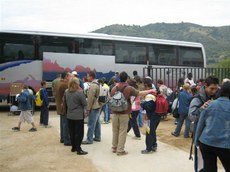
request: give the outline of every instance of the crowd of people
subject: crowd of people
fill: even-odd
[[[230,80],[226,78],[220,86],[218,78],[210,76],[205,79],[199,79],[196,83],[189,72],[186,79],[179,78],[176,90],[173,91],[165,85],[162,80],[157,80],[155,86],[151,77],[140,78],[135,70],[131,78],[126,72],[116,72],[114,76],[108,81],[104,78],[96,79],[96,73],[92,70],[81,80],[77,72],[73,71],[72,73],[64,71],[61,75],[52,82],[53,94],[55,98],[57,113],[60,117],[60,142],[67,146],[71,146],[71,151],[75,152],[79,155],[85,155],[89,153],[83,150],[81,145],[84,144],[90,145],[94,142],[101,142],[102,138],[100,115],[104,115],[104,124],[112,123],[112,152],[119,156],[128,154],[125,147],[127,133],[132,129],[137,140],[141,140],[141,135],[140,128],[144,129],[146,147],[140,152],[143,154],[149,154],[157,151],[157,137],[156,130],[161,120],[166,120],[172,111],[177,113],[177,117],[175,121],[176,126],[175,131],[171,132],[172,136],[179,137],[185,120],[185,125],[184,138],[188,138],[192,136],[195,144],[195,163],[194,167],[195,171],[217,171],[217,157],[219,157],[226,171],[230,171],[230,167],[228,162],[230,157],[230,113]],[[22,104],[22,111],[18,126],[11,129],[19,132],[21,123],[25,121],[32,124],[30,131],[37,131],[30,113],[29,100],[35,98],[26,92],[26,85],[17,100]],[[40,124],[48,129],[51,126],[48,124],[49,114],[48,110],[49,106],[48,97],[46,90],[46,82],[42,80],[41,88],[43,103],[41,107]],[[88,117],[86,138],[84,141],[84,118]],[[203,167],[198,166],[200,159],[205,163]],[[199,151],[201,152],[203,159],[199,157]],[[24,101],[23,97],[28,97],[27,101]]]

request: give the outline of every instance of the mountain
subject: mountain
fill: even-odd
[[[153,38],[164,39],[184,41],[194,42],[198,42],[203,44],[205,48],[206,52],[207,60],[207,64],[211,64],[219,62],[221,59],[230,58],[230,26],[214,27],[208,27],[195,24],[191,23],[187,23],[181,22],[183,23],[160,23],[150,24],[143,26],[134,25],[130,26],[131,25],[120,25],[116,24],[104,27],[92,32],[97,33],[103,33],[113,35],[118,35],[131,36],[142,37]]]

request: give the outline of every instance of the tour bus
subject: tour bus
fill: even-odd
[[[62,71],[77,71],[80,78],[84,77],[91,70],[95,70],[98,78],[105,77],[109,79],[113,76],[115,72],[126,71],[132,78],[132,73],[135,69],[141,77],[143,73],[143,68],[147,66],[160,67],[173,67],[177,68],[184,67],[190,67],[201,68],[206,67],[206,59],[203,45],[199,43],[146,38],[123,36],[116,36],[112,35],[91,33],[87,34],[75,34],[27,31],[0,31],[0,104],[7,104],[11,85],[13,83],[23,83],[28,85],[35,93],[40,87],[41,79],[50,82],[56,78]]]

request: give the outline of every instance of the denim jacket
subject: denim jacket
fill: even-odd
[[[41,88],[40,92],[41,98],[42,101],[43,99],[43,104],[42,105],[47,107],[49,104],[48,94],[46,90],[46,88],[42,87]]]
[[[197,127],[197,129],[195,137],[195,144],[198,145],[198,140],[204,144],[215,147],[221,148],[230,149],[230,102],[229,98],[225,97],[221,97],[216,100],[210,103],[206,109],[205,109],[201,112],[199,121]]]
[[[192,95],[186,91],[184,90],[181,92],[180,92],[178,97],[179,101],[179,107],[178,112],[180,115],[187,116],[188,114],[190,102],[192,98]]]
[[[17,99],[19,102],[19,109],[23,111],[32,110],[32,101],[34,100],[34,96],[30,94],[28,90],[26,89],[24,90],[20,93],[20,94]]]

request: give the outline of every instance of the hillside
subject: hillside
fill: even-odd
[[[195,24],[189,23],[177,23],[173,24],[165,23],[158,23],[154,24],[151,24],[143,26],[134,25],[130,26],[131,25],[116,25],[118,24],[107,26],[92,32],[98,33],[102,33],[114,35],[119,35],[132,36],[143,37],[154,38],[174,40],[185,41],[195,42],[199,42],[203,44],[205,48],[207,57],[207,64],[211,64],[215,63],[224,58],[230,57],[230,26],[214,27],[207,27]]]

